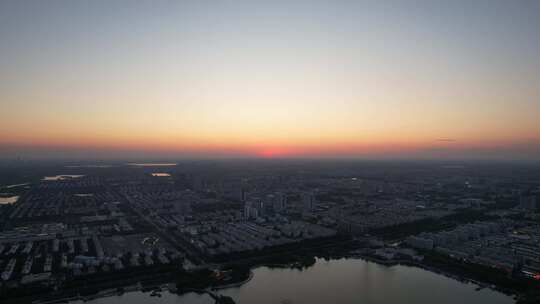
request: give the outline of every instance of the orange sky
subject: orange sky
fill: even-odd
[[[412,8],[404,4],[390,6],[378,2],[340,3],[300,1],[283,5],[276,3],[224,3],[218,6],[188,1],[163,5],[136,4],[128,8],[102,3],[62,5],[40,3],[0,6],[0,68],[0,157],[118,157],[129,154],[152,157],[225,157],[229,156],[272,157],[334,157],[503,158],[507,159],[538,158],[540,141],[539,105],[540,87],[540,62],[539,9],[535,4],[493,3],[488,6],[468,3]]]

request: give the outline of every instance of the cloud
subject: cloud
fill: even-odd
[[[435,140],[438,142],[456,142],[457,140],[450,138],[439,138]]]

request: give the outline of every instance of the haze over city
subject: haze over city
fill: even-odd
[[[540,304],[540,1],[536,0],[334,0],[129,0],[0,0],[0,304],[359,304]]]
[[[0,158],[22,159],[201,158],[305,158],[463,159],[538,160],[540,153],[540,126],[538,122],[540,87],[540,2],[534,1],[275,1],[1,1],[0,7]]]

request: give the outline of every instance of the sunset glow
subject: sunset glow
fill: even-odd
[[[515,8],[511,2],[498,1],[484,5],[466,2],[432,7],[427,1],[425,6],[410,7],[404,2],[393,5],[362,1],[329,6],[331,1],[301,1],[279,5],[269,2],[235,1],[212,5],[194,1],[178,2],[171,6],[146,3],[123,5],[104,2],[51,4],[43,2],[21,3],[8,1],[0,3],[0,157],[90,157],[113,158],[127,155],[161,157],[253,157],[472,158],[537,159],[540,154],[540,126],[538,122],[540,87],[540,40],[538,33],[540,22],[533,14],[540,8],[534,1]]]

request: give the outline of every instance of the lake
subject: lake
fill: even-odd
[[[167,173],[157,172],[156,173],[152,173],[150,174],[154,177],[171,177],[171,174]]]
[[[46,176],[41,180],[48,181],[55,181],[72,179],[77,178],[83,177],[85,175],[56,175],[54,176]]]
[[[0,196],[0,205],[3,205],[12,204],[16,202],[18,200],[19,196],[10,196],[4,197]]]
[[[317,259],[315,265],[303,270],[260,267],[253,269],[253,279],[241,286],[217,291],[217,293],[230,296],[239,304],[315,304],[319,303],[362,304],[371,304],[424,303],[451,304],[460,303],[491,304],[507,304],[515,302],[513,297],[488,289],[476,290],[476,285],[462,282],[418,268],[398,265],[389,267],[358,259],[347,259],[329,260]],[[208,296],[191,293],[180,295],[164,292],[161,297],[150,297],[150,293],[130,292],[122,295],[92,300],[90,304],[166,304],[175,303],[198,304],[210,304],[215,302]]]

